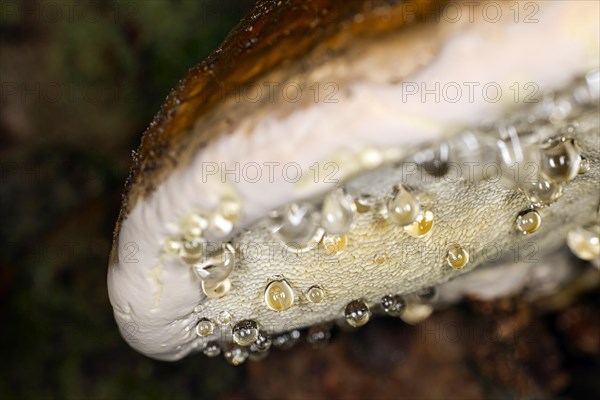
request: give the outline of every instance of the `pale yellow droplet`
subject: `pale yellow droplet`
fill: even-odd
[[[294,304],[294,293],[290,284],[284,279],[282,280],[276,280],[269,283],[265,290],[264,297],[265,303],[268,308],[274,311],[283,311],[288,309]]]
[[[208,298],[216,299],[220,298],[224,296],[229,292],[231,288],[231,281],[227,278],[222,281],[218,282],[208,281],[202,281],[202,289],[205,294]]]
[[[164,249],[164,251],[168,254],[179,254],[183,246],[181,241],[177,239],[173,238],[169,238],[165,240]]]
[[[196,326],[196,331],[197,335],[201,337],[205,337],[209,336],[213,333],[214,329],[214,325],[213,322],[207,319],[203,319],[199,321],[199,322]]]
[[[600,225],[589,225],[591,226],[577,228],[568,232],[567,239],[567,243],[572,252],[580,259],[591,261],[592,260],[598,260],[600,257]]]
[[[182,220],[180,227],[182,236],[189,241],[193,241],[193,240],[201,237],[203,232],[208,226],[208,220],[204,216],[197,213],[192,213]]]
[[[324,249],[329,253],[334,254],[343,251],[347,247],[348,239],[346,235],[342,234],[327,234],[323,236],[322,241]]]
[[[400,317],[404,322],[408,324],[413,325],[417,324],[427,319],[431,315],[433,311],[433,307],[429,304],[415,303],[409,303],[404,310],[404,311]]]
[[[321,302],[324,298],[325,297],[325,293],[323,289],[321,287],[317,286],[312,286],[314,287],[309,288],[307,292],[307,300],[312,303],[317,304]]]
[[[386,262],[386,258],[384,254],[376,254],[374,257],[374,262],[377,264],[381,265],[385,263]]]
[[[579,157],[580,160],[578,174],[585,174],[590,168],[590,163],[588,159],[584,156],[580,154]]]
[[[432,212],[424,210],[417,217],[414,222],[404,228],[406,233],[416,238],[421,238],[426,236],[430,234],[434,225],[434,216]]]
[[[227,325],[231,323],[232,317],[231,313],[227,311],[223,311],[219,313],[217,317],[217,322],[221,325]]]
[[[539,228],[541,224],[542,219],[538,212],[534,210],[529,211],[525,212],[518,215],[516,222],[517,229],[524,234],[530,234],[536,232]]]
[[[391,222],[400,226],[406,226],[412,223],[417,217],[420,210],[420,206],[415,197],[401,185],[397,185],[394,189],[392,196],[387,203],[387,215]]]
[[[458,244],[454,244],[449,247],[446,260],[451,267],[455,269],[460,269],[464,267],[469,261],[469,253]]]

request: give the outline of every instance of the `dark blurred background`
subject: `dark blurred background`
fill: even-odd
[[[378,398],[498,398],[529,397],[600,398],[600,322],[598,291],[588,294],[564,310],[542,314],[514,298],[494,303],[467,302],[453,309],[438,313],[420,327],[410,327],[397,320],[381,319],[354,333],[334,332],[334,343],[317,350],[305,342],[288,351],[276,350],[264,361],[232,368],[222,358],[210,359],[198,354],[176,363],[155,362],[130,349],[118,334],[106,292],[106,270],[112,232],[120,205],[120,196],[134,150],[139,144],[140,136],[177,80],[191,67],[210,54],[253,4],[251,0],[142,0],[136,1],[0,0],[0,241],[0,332],[0,398]],[[489,335],[500,327],[503,335]]]

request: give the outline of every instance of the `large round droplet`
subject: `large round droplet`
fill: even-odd
[[[195,329],[198,336],[202,337],[206,337],[211,335],[214,331],[214,323],[211,321],[207,319],[202,319],[197,324]]]
[[[243,347],[237,346],[231,346],[225,350],[224,355],[226,361],[235,366],[237,366],[245,362],[249,354],[247,349]]]
[[[328,234],[341,234],[346,233],[350,230],[355,217],[356,210],[356,206],[351,196],[348,195],[345,190],[340,188],[327,195],[324,200],[321,212],[321,226]]]
[[[600,257],[600,226],[595,224],[586,227],[582,227],[574,229],[568,232],[567,239],[567,243],[572,252],[580,259],[591,261],[592,260],[598,260]]]
[[[579,172],[580,166],[580,158],[572,139],[561,138],[552,142],[549,147],[543,150],[541,159],[540,172],[548,181],[556,183],[562,183],[567,182],[575,178]]]
[[[271,339],[267,334],[267,333],[261,330],[260,329],[258,335],[256,339],[250,346],[250,351],[253,352],[267,352],[270,348],[272,344],[272,340]]]
[[[259,334],[258,326],[256,322],[251,320],[243,320],[234,325],[232,332],[233,336],[233,341],[241,346],[250,346],[257,338]]]
[[[222,281],[214,282],[216,281],[202,281],[202,289],[205,295],[209,298],[213,299],[217,299],[222,297],[226,295],[231,289],[231,281],[227,278]]]
[[[406,303],[402,296],[398,295],[386,295],[381,299],[381,304],[385,312],[389,315],[394,317],[398,317],[402,315],[406,307]]]
[[[342,234],[326,234],[323,236],[322,243],[325,251],[331,255],[338,253],[344,250],[347,246],[348,240],[346,235]]]
[[[412,223],[417,217],[420,211],[420,207],[415,197],[400,185],[397,185],[394,189],[392,196],[387,203],[387,215],[391,222],[400,226],[406,226]]]
[[[170,238],[165,240],[164,247],[164,251],[168,254],[173,254],[177,255],[180,254],[181,250],[182,250],[183,244],[180,239]]]
[[[449,247],[446,260],[451,267],[455,269],[460,269],[464,267],[469,261],[469,253],[458,244],[454,244]]]
[[[322,236],[323,230],[319,228],[318,214],[313,205],[306,203],[300,204],[292,203],[281,211],[274,212],[271,216],[271,230],[275,238],[285,244],[289,245],[293,248],[301,247],[313,243],[318,243]]]
[[[264,297],[265,303],[270,310],[277,311],[283,311],[288,309],[294,304],[294,293],[292,287],[284,278],[280,280],[274,280],[268,284],[265,290]]]
[[[233,231],[234,224],[241,219],[242,209],[242,205],[240,201],[235,199],[223,199],[212,213],[210,219],[209,232],[217,238],[223,237],[229,234]]]
[[[221,352],[221,348],[218,342],[214,341],[209,341],[206,345],[203,350],[203,352],[206,356],[210,357],[214,357],[218,356]]]
[[[418,238],[423,238],[429,235],[432,231],[434,223],[434,217],[432,212],[430,211],[423,210],[410,225],[405,226],[404,230],[408,234],[413,237]]]
[[[308,289],[306,296],[308,301],[314,304],[318,304],[319,303],[323,300],[325,296],[325,292],[324,291],[321,287],[317,286],[313,286]]]
[[[562,195],[562,189],[560,185],[555,183],[552,183],[542,178],[538,179],[538,180],[530,182],[526,181],[521,184],[521,188],[525,195],[532,205],[539,207],[545,206],[550,204],[557,200]]]
[[[195,263],[193,266],[194,271],[198,277],[204,281],[208,281],[217,282],[222,281],[229,276],[233,269],[235,261],[235,248],[229,243],[227,243],[216,252],[207,256],[205,260]]]
[[[345,306],[344,314],[346,322],[353,327],[359,327],[365,325],[369,321],[370,317],[370,312],[368,307],[363,301],[354,300]]]
[[[541,217],[539,213],[535,210],[529,210],[518,215],[516,221],[516,226],[519,231],[524,234],[530,234],[536,232],[539,228],[541,224]]]

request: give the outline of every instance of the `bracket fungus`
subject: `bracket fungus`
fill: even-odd
[[[516,14],[512,2],[376,1],[261,1],[209,58],[187,73],[177,85],[146,132],[133,163],[115,233],[108,274],[108,291],[118,326],[131,347],[152,358],[176,361],[195,351],[212,357],[221,353],[233,364],[263,357],[271,346],[284,347],[298,340],[303,329],[328,337],[319,327],[338,321],[357,328],[382,313],[416,324],[438,307],[458,300],[465,295],[493,298],[522,290],[557,290],[581,272],[553,258],[550,270],[545,258],[567,243],[576,255],[598,265],[598,222],[600,169],[599,98],[599,2],[579,1],[527,2],[533,7]],[[531,280],[538,268],[547,272],[542,285]],[[462,10],[462,16],[450,13],[450,6]]]

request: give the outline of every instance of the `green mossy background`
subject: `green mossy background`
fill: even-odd
[[[233,368],[220,357],[213,360],[197,354],[172,364],[150,360],[130,348],[119,335],[107,296],[106,273],[113,229],[132,152],[139,145],[140,137],[169,92],[183,74],[214,50],[252,5],[252,0],[0,0],[0,360],[0,399],[77,398],[117,399],[306,398],[600,398],[600,289],[595,289],[564,309],[542,314],[517,297],[492,303],[467,302],[435,314],[419,326],[411,327],[396,319],[379,318],[361,330],[333,333],[338,337],[329,345],[315,350],[304,342],[287,351],[274,350],[265,361]],[[502,328],[506,336],[474,341],[468,333],[473,326],[479,330]],[[447,328],[465,334],[453,340],[439,335]]]
[[[141,0],[109,1],[1,0],[0,5],[0,76],[2,84],[0,119],[0,229],[2,241],[0,287],[2,323],[0,398],[155,398],[214,397],[225,391],[231,391],[240,372],[219,361],[196,356],[176,364],[157,363],[136,353],[119,337],[107,297],[106,272],[110,242],[133,149],[137,148],[142,133],[170,90],[184,73],[214,50],[252,5],[250,1]]]

